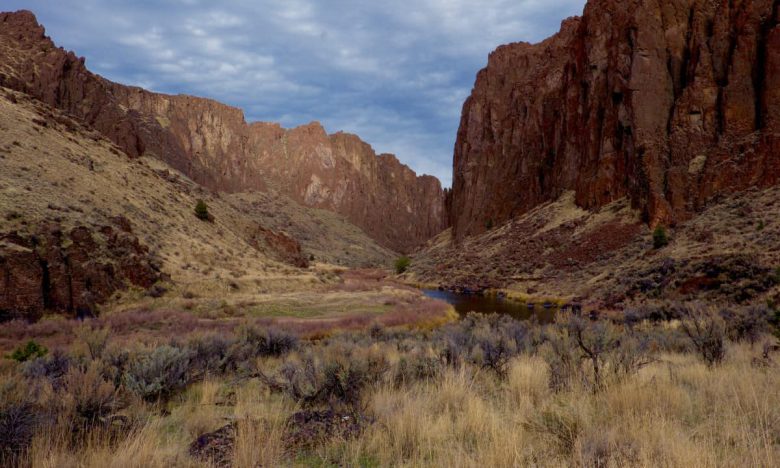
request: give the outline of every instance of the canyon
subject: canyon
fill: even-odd
[[[560,32],[539,44],[515,43],[497,47],[480,73],[464,106],[454,151],[452,190],[443,189],[436,178],[417,175],[392,155],[379,155],[359,137],[341,132],[329,135],[317,121],[290,130],[269,122],[248,123],[241,110],[205,98],[165,95],[111,82],[88,71],[84,59],[56,47],[31,12],[0,13],[0,87],[7,89],[8,107],[28,96],[48,127],[65,131],[58,140],[108,140],[112,146],[98,150],[101,158],[127,157],[130,172],[137,172],[132,160],[156,167],[154,176],[172,185],[170,199],[201,197],[219,208],[218,224],[227,216],[238,244],[261,254],[258,270],[273,262],[304,269],[313,261],[349,266],[388,266],[396,253],[413,254],[412,269],[400,278],[409,283],[472,289],[512,289],[528,297],[546,294],[564,300],[590,298],[592,308],[621,308],[626,301],[647,300],[648,293],[691,297],[708,293],[714,269],[748,282],[751,275],[762,278],[750,283],[751,297],[774,300],[776,290],[771,273],[778,263],[775,212],[780,163],[780,1],[634,0],[590,0],[582,16],[563,20]],[[160,277],[180,281],[187,275],[171,249],[155,238],[141,216],[131,216],[139,238],[139,257],[162,255]],[[41,249],[30,249],[30,236],[41,235],[29,226],[23,234],[7,231],[15,255],[34,254],[41,265]],[[676,265],[676,280],[648,287],[643,276],[668,271],[670,261]],[[673,242],[669,248],[652,250],[650,241],[654,227],[667,229]],[[114,218],[101,214],[90,229],[97,236]],[[233,253],[224,272],[241,277]],[[34,135],[36,118],[19,130]],[[82,227],[73,218],[64,232]],[[183,210],[181,199],[165,212]],[[20,149],[7,144],[4,151],[16,155]],[[234,250],[218,241],[218,252]],[[213,245],[220,230],[206,236]],[[202,264],[203,275],[214,267]],[[79,172],[80,181],[93,176]]]
[[[458,241],[520,216],[542,204],[555,201],[567,191],[574,191],[576,206],[593,211],[627,196],[649,226],[671,226],[694,217],[713,199],[748,188],[773,186],[780,176],[780,3],[772,0],[740,1],[703,0],[590,0],[582,16],[565,20],[559,33],[539,44],[517,43],[499,47],[490,56],[487,67],[478,74],[472,94],[465,103],[455,148],[451,215],[454,235]]]
[[[164,95],[114,83],[88,71],[84,59],[55,46],[31,12],[0,13],[0,86],[23,92],[74,117],[99,131],[132,158],[151,154],[210,190],[222,192],[263,191],[272,186],[299,203],[341,214],[385,247],[409,253],[426,240],[446,228],[445,195],[438,180],[430,176],[418,176],[393,155],[379,155],[357,136],[344,133],[329,134],[316,122],[289,130],[272,123],[247,123],[241,110],[211,100],[181,95]]]

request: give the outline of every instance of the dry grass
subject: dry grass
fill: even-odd
[[[83,448],[69,448],[66,434],[46,434],[36,438],[31,455],[32,466],[140,467],[145,466],[208,466],[188,456],[186,447],[198,435],[235,420],[238,426],[232,464],[239,467],[270,466],[635,466],[778,466],[780,459],[780,374],[774,369],[758,369],[749,365],[757,350],[745,345],[731,345],[726,363],[710,370],[689,354],[668,354],[629,378],[610,382],[602,392],[596,393],[581,386],[558,394],[549,392],[546,363],[538,356],[526,355],[513,359],[507,380],[499,381],[490,373],[467,367],[448,369],[440,377],[399,387],[391,384],[375,386],[364,398],[365,411],[375,420],[358,437],[347,440],[329,439],[307,451],[291,451],[284,443],[288,417],[297,410],[294,401],[270,392],[256,381],[234,384],[210,380],[195,385],[175,404],[169,416],[151,413],[145,423],[113,446],[95,435]],[[262,361],[261,366],[276,366],[277,360]]]

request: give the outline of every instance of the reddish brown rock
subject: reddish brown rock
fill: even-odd
[[[487,68],[479,73],[472,94],[465,104],[455,150],[452,219],[456,239],[484,231],[487,225],[505,221],[574,189],[578,206],[592,209],[627,195],[650,224],[672,224],[689,218],[715,196],[756,186],[777,184],[780,171],[780,2],[773,0],[734,1],[718,0],[590,0],[582,17],[564,20],[560,33],[536,45],[520,43],[499,47],[490,57]]]
[[[301,268],[309,268],[309,261],[303,254],[301,246],[299,242],[291,237],[283,233],[270,230],[262,227],[258,227],[250,242],[256,249],[263,245],[268,246],[271,254],[276,260]]]
[[[82,59],[55,46],[30,12],[0,13],[0,85],[24,92],[81,120],[99,131],[132,157],[146,154],[156,156],[212,190],[233,192],[263,190],[270,184],[302,204],[340,213],[383,245],[401,251],[410,251],[447,227],[444,193],[438,180],[429,176],[418,176],[391,155],[377,156],[371,147],[356,136],[340,133],[328,136],[320,124],[314,123],[290,130],[268,123],[247,124],[241,111],[214,101],[182,95],[168,96],[113,83],[89,72]]]
[[[148,288],[160,279],[160,274],[147,250],[125,226],[117,230],[111,226],[104,226],[97,230],[82,226],[76,227],[65,233],[59,225],[42,225],[35,235],[24,235],[17,233],[0,234],[0,316],[6,319],[15,317],[33,320],[40,318],[45,310],[76,316],[90,315],[95,312],[95,305],[107,300],[113,293],[130,285]]]

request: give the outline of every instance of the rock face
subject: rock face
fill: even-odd
[[[262,244],[268,246],[271,253],[273,253],[276,260],[285,263],[301,268],[309,268],[309,261],[303,254],[301,246],[298,241],[283,233],[273,231],[258,225],[257,229],[249,243],[257,248]]]
[[[25,235],[13,232],[0,235],[0,319],[20,318],[35,320],[40,318],[45,310],[59,312],[74,316],[93,315],[95,305],[106,300],[116,291],[124,288],[129,284],[147,289],[160,279],[160,273],[148,253],[148,249],[140,244],[130,230],[128,221],[121,217],[116,220],[116,226],[103,226],[97,229],[80,226],[65,232],[58,224],[43,225],[35,235]]]
[[[355,136],[342,133],[328,136],[320,124],[314,123],[290,130],[268,123],[247,124],[241,111],[214,101],[182,95],[170,96],[113,83],[89,72],[80,58],[55,46],[30,12],[0,13],[0,85],[24,92],[81,120],[101,132],[131,157],[147,154],[155,156],[212,190],[231,192],[262,190],[272,184],[298,202],[342,214],[380,243],[399,251],[409,251],[447,227],[444,193],[438,180],[429,176],[418,176],[391,155],[376,155],[372,148]]]
[[[751,187],[777,184],[780,167],[780,0],[589,0],[582,17],[564,20],[560,33],[539,44],[517,43],[500,47],[490,56],[487,68],[479,72],[472,94],[465,103],[455,150],[451,221],[456,239],[485,231],[487,227],[522,214],[539,204],[555,199],[568,190],[574,190],[578,206],[593,209],[627,196],[650,225],[672,224],[689,218],[715,196]]]

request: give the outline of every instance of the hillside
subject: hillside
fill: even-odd
[[[654,249],[653,233],[626,197],[590,212],[576,206],[574,192],[568,192],[555,201],[541,205],[529,212],[491,230],[456,243],[450,229],[434,239],[415,257],[408,277],[410,281],[477,290],[489,288],[503,289],[528,301],[537,302],[548,300],[580,303],[590,310],[620,310],[640,303],[677,300],[681,301],[700,300],[718,303],[780,303],[780,225],[778,218],[780,203],[780,187],[753,189],[723,198],[711,204],[698,216],[666,231],[670,244]]]
[[[7,314],[23,313],[36,318],[45,308],[77,314],[81,308],[91,309],[128,283],[144,289],[161,280],[206,297],[223,295],[232,289],[266,292],[282,289],[288,291],[311,288],[311,281],[319,282],[319,271],[302,269],[311,262],[357,267],[389,265],[395,254],[377,244],[343,218],[331,212],[304,207],[274,192],[222,195],[203,188],[156,158],[142,157],[130,159],[102,135],[42,103],[23,94],[2,87],[0,94],[0,271],[0,308]],[[196,200],[205,200],[214,221],[201,221],[194,216]]]
[[[419,176],[392,155],[377,155],[371,147],[356,136],[342,133],[330,135],[316,122],[288,131],[273,123],[247,123],[241,110],[211,100],[182,95],[164,95],[111,82],[88,71],[84,59],[56,47],[31,12],[0,13],[0,85],[26,93],[82,121],[105,136],[130,157],[148,156],[157,158],[209,189],[222,192],[264,191],[273,187],[300,204],[338,213],[362,229],[383,246],[398,251],[410,251],[446,227],[444,193],[438,180],[430,176]]]

